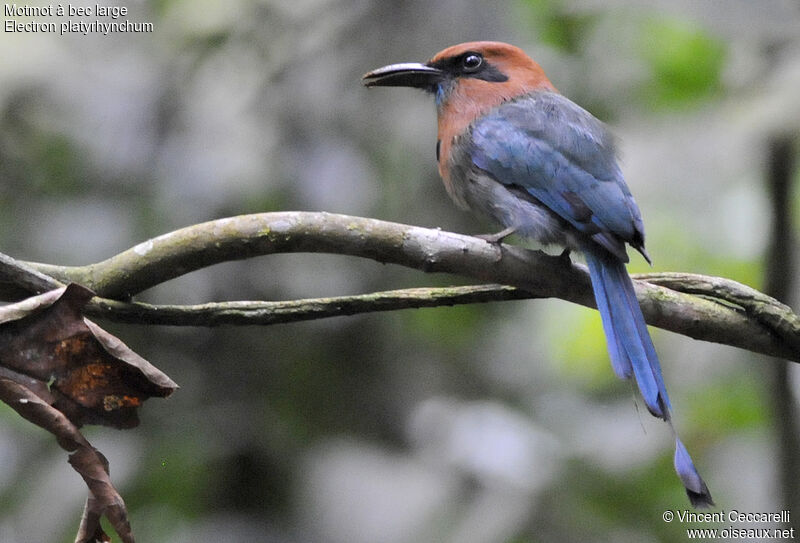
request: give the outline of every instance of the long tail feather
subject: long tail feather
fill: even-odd
[[[594,251],[587,251],[586,255],[598,308],[609,347],[609,352],[615,372],[622,378],[628,378],[632,371],[646,405],[654,416],[667,420],[669,416],[668,410],[670,405],[662,377],[659,363],[636,298],[632,282],[622,262],[609,253],[601,249]]]
[[[592,247],[584,251],[589,269],[596,301],[601,317],[613,369],[620,378],[627,379],[634,376],[645,403],[651,414],[666,421],[672,426],[670,411],[671,407],[658,359],[638,302],[632,282],[622,261],[601,248],[596,249]],[[675,433],[676,447],[674,462],[675,469],[685,488],[690,501],[694,507],[706,507],[714,504],[705,482],[698,473],[684,445]]]
[[[713,500],[706,484],[697,471],[688,452],[682,442],[676,436],[676,449],[674,457],[674,467],[685,488],[688,497],[692,505],[697,508],[706,508],[714,505]]]

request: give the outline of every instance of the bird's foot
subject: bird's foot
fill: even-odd
[[[494,245],[498,245],[503,242],[504,239],[511,235],[516,231],[516,227],[508,227],[496,233],[492,234],[487,234],[475,235],[475,237],[482,239]]]
[[[498,262],[502,259],[502,250],[501,245],[503,240],[515,232],[516,228],[512,227],[508,227],[499,232],[492,234],[488,234],[476,235],[475,237],[482,239],[491,244],[496,250],[496,257],[495,261]]]

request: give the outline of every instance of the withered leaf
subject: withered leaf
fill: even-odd
[[[89,492],[76,541],[82,543],[111,540],[101,527],[100,520],[103,515],[107,517],[122,541],[126,543],[134,543],[124,501],[110,480],[107,459],[88,442],[75,425],[62,413],[53,407],[36,393],[15,378],[20,375],[3,368],[0,377],[0,400],[6,403],[28,420],[54,434],[60,446],[70,452],[69,462],[82,477],[87,485]],[[31,379],[22,376],[21,380]]]
[[[137,407],[148,397],[167,397],[178,387],[171,379],[133,351],[117,338],[82,316],[81,311],[94,294],[81,285],[70,285],[0,308],[0,367],[39,381],[39,386],[21,382],[62,413],[77,426],[85,424],[100,424],[120,428],[128,428],[138,425]],[[47,385],[49,394],[44,394],[43,385]]]

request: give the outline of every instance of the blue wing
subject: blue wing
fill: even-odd
[[[472,128],[471,156],[473,164],[504,185],[523,191],[550,209],[580,232],[607,249],[623,261],[628,261],[624,246],[626,242],[643,252],[644,236],[641,215],[617,165],[612,139],[602,124],[583,109],[557,93],[536,92],[504,104],[477,121]]]
[[[580,247],[585,253],[614,371],[622,378],[634,376],[646,405],[653,415],[670,422],[670,403],[662,376],[659,362],[638,303],[632,282],[624,267],[627,257],[625,243],[629,243],[645,255],[643,226],[640,213],[624,181],[616,162],[612,141],[602,124],[580,107],[556,93],[536,92],[504,104],[479,120],[472,126],[469,152],[473,165],[513,192],[546,207],[577,231]],[[711,496],[684,446],[676,436],[675,468],[693,505],[700,508],[714,504]]]

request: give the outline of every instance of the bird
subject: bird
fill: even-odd
[[[626,245],[636,250],[649,262],[641,214],[618,165],[614,139],[607,127],[587,111],[559,93],[539,65],[520,48],[503,42],[475,41],[448,47],[424,63],[410,62],[392,64],[367,72],[361,79],[366,87],[408,87],[420,89],[434,96],[438,121],[436,158],[445,189],[456,205],[492,220],[504,229],[484,239],[496,244],[512,233],[548,245],[561,245],[567,258],[572,250],[584,254],[613,369],[620,379],[634,378],[649,413],[669,423],[675,443],[674,468],[693,507],[702,508],[714,505],[709,489],[698,472],[672,421],[671,406],[657,355],[625,265],[629,260]]]

